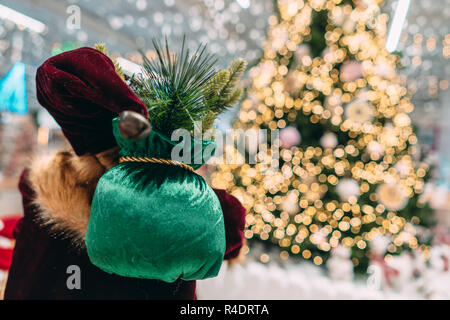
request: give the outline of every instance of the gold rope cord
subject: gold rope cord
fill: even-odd
[[[167,159],[156,158],[142,157],[123,156],[119,158],[119,163],[126,162],[141,162],[154,163],[170,165],[178,166],[191,171],[194,172],[194,169],[190,166],[184,163]]]

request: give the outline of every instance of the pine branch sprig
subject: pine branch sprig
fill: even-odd
[[[210,112],[205,117],[202,122],[202,127],[204,133],[212,126],[216,116],[238,102],[243,92],[241,88],[236,88],[237,84],[245,70],[247,63],[244,59],[235,59],[227,69],[218,72],[208,81],[203,90],[205,93],[205,103],[209,106]]]
[[[234,104],[237,103],[242,95],[242,89],[238,88],[236,89],[237,84],[246,69],[247,63],[244,59],[240,58],[233,61],[230,66],[226,69],[229,75],[229,79],[221,89],[217,91],[217,94],[214,105],[210,106],[212,110],[217,113],[221,113],[227,109]]]
[[[202,133],[204,133],[210,129],[213,125],[213,124],[216,119],[217,115],[215,112],[211,111],[209,111],[204,117],[202,120]]]
[[[147,106],[149,111],[149,119],[155,129],[169,135],[178,128],[182,128],[192,131],[196,122],[202,120],[209,110],[208,105],[204,103],[205,99],[205,93],[202,89],[215,74],[214,67],[217,60],[214,56],[206,52],[206,45],[201,45],[191,54],[185,45],[184,37],[180,54],[175,54],[170,51],[167,40],[164,46],[157,41],[153,41],[157,59],[150,60],[143,54],[143,75],[136,78],[136,87],[135,91]]]
[[[214,108],[214,105],[218,103],[220,97],[219,96],[220,91],[226,86],[230,78],[230,74],[228,70],[220,70],[211,78],[205,86],[203,90],[205,93],[205,103],[213,108]]]
[[[101,52],[105,55],[109,57],[110,57],[107,49],[105,44],[103,43],[96,43],[94,46],[95,49]],[[124,80],[125,78],[123,72],[123,71],[120,66],[114,58],[113,62],[115,69],[116,73]]]
[[[214,67],[217,60],[214,56],[206,52],[206,45],[201,45],[192,53],[185,47],[185,38],[183,39],[181,50],[178,54],[171,52],[166,38],[164,45],[157,41],[153,41],[156,54],[156,59],[150,60],[142,52],[143,62],[143,73],[132,77],[133,89],[148,108],[150,122],[155,129],[167,135],[180,127],[192,132],[197,129],[200,122],[204,133],[212,127],[217,115],[239,101],[242,94],[242,89],[236,87],[238,82],[244,71],[247,64],[244,59],[238,59],[232,62],[229,68],[215,72]]]
[[[243,59],[241,58],[240,58],[233,60],[228,70],[230,73],[230,77],[229,81],[226,86],[222,89],[224,95],[225,95],[235,88],[238,82],[242,76],[247,66],[247,62]]]
[[[233,105],[237,103],[241,97],[243,92],[242,88],[237,88],[229,94],[227,98],[224,98],[223,103],[223,105],[228,106],[229,106]]]
[[[220,91],[221,90],[227,85],[230,80],[230,72],[227,70],[220,70],[213,76],[207,84],[204,89],[207,94],[208,95],[212,96],[216,95],[217,96]]]

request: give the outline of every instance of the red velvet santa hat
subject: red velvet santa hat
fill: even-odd
[[[47,109],[61,127],[64,134],[69,141],[77,155],[88,153],[97,153],[115,146],[116,142],[113,136],[111,120],[122,111],[129,110],[137,112],[148,118],[148,111],[144,104],[133,92],[115,71],[113,62],[105,55],[99,51],[88,47],[84,47],[56,55],[48,59],[38,68],[36,76],[37,97],[40,104]]]

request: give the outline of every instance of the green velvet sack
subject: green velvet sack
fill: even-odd
[[[93,264],[106,272],[122,276],[162,280],[166,282],[173,282],[178,279],[190,280],[203,279],[216,276],[221,266],[225,251],[225,238],[224,221],[220,203],[215,193],[202,177],[187,169],[173,165],[138,162],[122,162],[108,171],[100,178],[93,198],[90,217],[85,241],[89,258]],[[170,159],[172,150],[177,144],[154,130],[145,140],[137,141],[125,139],[119,134],[117,117],[113,122],[114,135],[121,150],[121,156],[150,157]],[[214,141],[201,141],[191,138],[191,163],[200,156],[201,163],[191,166],[196,169],[209,159],[202,159],[204,148],[215,147]]]

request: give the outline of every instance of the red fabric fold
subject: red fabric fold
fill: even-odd
[[[224,260],[232,259],[237,257],[244,242],[244,237],[243,232],[245,225],[245,216],[246,212],[244,208],[237,198],[228,193],[224,190],[220,189],[213,189],[220,201],[224,216],[224,220],[226,235],[226,250]]]
[[[45,61],[37,70],[36,79],[37,98],[40,104],[47,109],[61,127],[63,132],[71,144],[77,155],[88,153],[97,153],[113,147],[117,144],[113,136],[111,120],[124,110],[136,111],[147,118],[148,112],[145,105],[119,76],[115,71],[113,62],[105,55],[99,51],[88,47],[83,47],[54,56]]]

